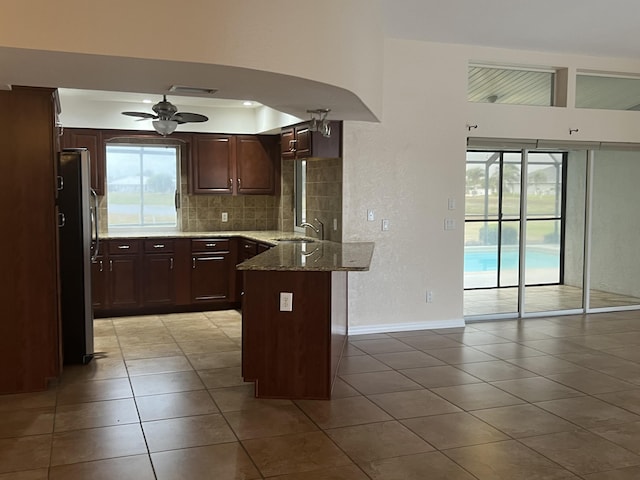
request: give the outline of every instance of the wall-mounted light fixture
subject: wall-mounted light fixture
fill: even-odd
[[[309,131],[318,131],[325,137],[331,137],[331,126],[329,120],[327,119],[328,113],[332,110],[328,109],[316,109],[307,111],[311,116],[309,124]]]

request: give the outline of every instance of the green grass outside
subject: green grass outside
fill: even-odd
[[[529,215],[555,215],[555,205],[556,197],[553,195],[529,195],[527,199],[527,207]],[[485,197],[480,195],[478,196],[465,196],[465,211],[467,215],[483,215],[485,206]],[[520,196],[513,194],[503,194],[503,212],[511,214],[519,214],[520,204]],[[489,211],[492,213],[497,213],[498,195],[489,195]]]
[[[139,193],[127,192],[109,192],[108,201],[110,204],[129,205],[139,203],[140,195]],[[159,205],[166,206],[174,204],[174,195],[165,193],[144,193],[144,200],[146,205]]]
[[[527,244],[550,244],[544,240],[554,233],[557,223],[553,221],[529,221],[527,225]],[[541,215],[554,216],[556,196],[552,195],[529,195],[527,199],[527,208],[529,216]],[[465,212],[471,218],[477,215],[483,215],[485,207],[485,196],[466,196],[465,201]],[[515,194],[503,194],[503,211],[506,216],[519,217],[520,196]],[[481,230],[485,224],[481,222],[465,223],[465,244],[475,244],[481,241],[480,236]],[[498,199],[497,195],[490,195],[488,199],[490,215],[497,212]],[[503,229],[508,228],[519,229],[519,222],[503,222]],[[498,224],[494,220],[488,224]]]

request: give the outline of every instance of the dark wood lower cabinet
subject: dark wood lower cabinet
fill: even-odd
[[[238,257],[238,240],[234,238],[193,239],[189,238],[160,238],[143,240],[130,238],[126,239],[111,239],[104,242],[103,253],[92,265],[92,292],[95,317],[202,310],[220,308],[233,308],[238,306],[239,296],[236,280],[239,276],[234,267],[243,260]]]
[[[347,272],[272,271],[255,271],[244,271],[244,292],[242,314],[242,373],[245,381],[255,381],[255,396],[265,398],[329,399],[347,335]],[[280,311],[280,292],[293,293],[292,311]]]
[[[175,303],[175,282],[174,267],[175,263],[173,254],[148,254],[143,257],[143,286],[142,290],[143,296],[143,305],[149,306],[164,305],[171,305]]]
[[[140,256],[136,254],[130,255],[110,255],[108,260],[109,268],[108,296],[110,308],[135,308],[141,306],[140,283]]]
[[[194,254],[192,260],[192,271],[191,280],[192,302],[197,303],[207,303],[215,301],[228,300],[230,297],[230,280],[228,274],[231,263],[231,259],[228,252],[219,252],[221,253],[203,254]]]

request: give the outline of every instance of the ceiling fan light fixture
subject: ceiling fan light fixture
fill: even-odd
[[[175,131],[178,125],[178,122],[173,120],[159,120],[161,119],[152,121],[153,126],[157,133],[161,134],[161,135],[165,136],[169,135]]]

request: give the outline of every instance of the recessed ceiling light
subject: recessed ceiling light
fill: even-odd
[[[242,105],[243,104],[245,106],[253,106],[253,102],[251,101],[243,101]]]
[[[146,104],[150,104],[154,102],[153,101],[149,99],[143,99],[142,102]]]

